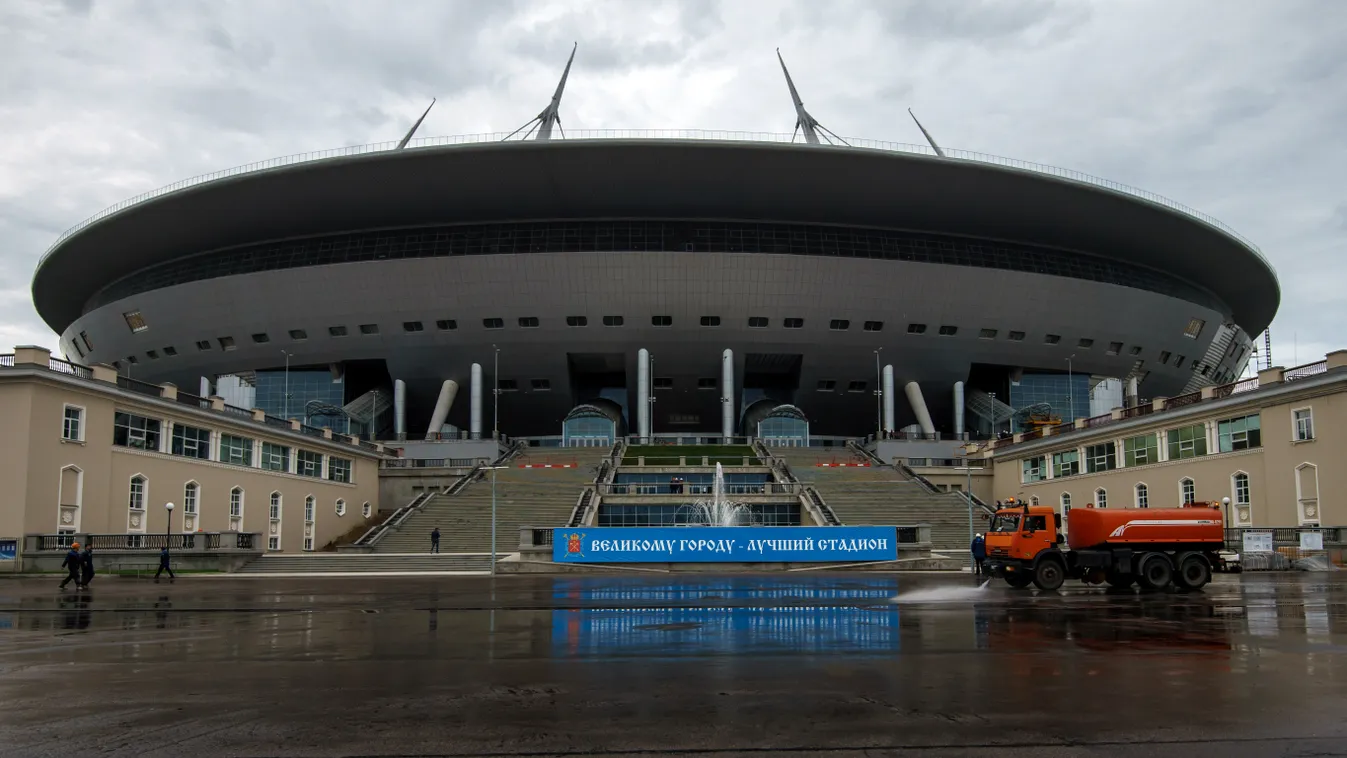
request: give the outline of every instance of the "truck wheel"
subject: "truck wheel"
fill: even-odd
[[[1211,580],[1211,571],[1206,561],[1202,556],[1195,554],[1189,554],[1181,559],[1175,581],[1178,586],[1185,589],[1198,589],[1206,585]]]
[[[1062,586],[1065,577],[1063,567],[1056,559],[1041,560],[1034,572],[1033,582],[1038,589],[1045,591],[1053,591],[1058,589]]]
[[[1106,577],[1106,582],[1112,587],[1118,589],[1130,589],[1134,584],[1136,580],[1134,576],[1130,574],[1124,574],[1109,572]]]
[[[1013,588],[1020,589],[1027,587],[1033,579],[1025,572],[1006,573],[1005,578],[1006,582]]]
[[[1151,553],[1141,560],[1138,573],[1138,582],[1143,589],[1154,590],[1164,589],[1171,583],[1173,576],[1173,567],[1168,556],[1160,553]]]

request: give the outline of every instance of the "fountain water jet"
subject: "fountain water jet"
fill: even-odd
[[[748,504],[730,502],[726,496],[723,469],[722,464],[716,463],[711,499],[698,501],[680,506],[675,516],[682,516],[686,513],[688,517],[683,523],[694,525],[717,526],[745,526],[753,524],[753,515]]]

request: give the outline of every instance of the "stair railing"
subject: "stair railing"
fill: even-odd
[[[416,496],[412,501],[396,510],[388,519],[368,531],[352,544],[355,546],[366,547],[373,545],[390,531],[397,528],[414,512],[418,510],[438,494],[433,491],[428,491]]]
[[[841,526],[840,521],[833,510],[826,503],[816,489],[811,486],[806,486],[803,491],[802,496],[805,506],[816,519],[829,526]]]
[[[590,509],[595,497],[596,491],[594,487],[586,487],[580,494],[570,516],[567,523],[567,527],[578,527],[583,525],[587,518]]]

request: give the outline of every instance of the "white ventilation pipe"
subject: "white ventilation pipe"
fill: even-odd
[[[648,443],[650,434],[650,380],[649,351],[642,347],[638,352],[637,383],[637,413],[638,425],[637,434],[641,443]]]
[[[208,377],[202,376],[199,383],[199,396],[203,398],[210,397],[210,381]]]
[[[917,382],[913,381],[905,385],[905,393],[915,415],[919,426],[924,435],[933,435],[935,430],[920,387]]]
[[[395,414],[394,425],[395,438],[400,441],[406,439],[406,386],[404,381],[399,379],[394,381],[394,412]]]
[[[734,413],[735,409],[733,400],[734,384],[734,372],[733,353],[731,349],[725,349],[722,354],[721,401],[722,405],[722,437],[727,438],[732,437],[734,432]]]
[[[1126,392],[1125,405],[1128,407],[1135,407],[1138,403],[1139,390],[1137,377],[1132,377],[1127,380],[1126,387]]]
[[[447,380],[443,383],[427,429],[426,440],[433,440],[440,432],[446,420],[457,393],[458,385],[454,380]]]
[[[482,368],[479,363],[472,363],[471,368],[470,391],[470,435],[471,439],[482,439],[482,411],[483,389]]]
[[[954,383],[954,432],[957,439],[961,439],[964,432],[965,414],[964,382],[960,381]]]
[[[890,364],[884,366],[882,372],[883,418],[883,431],[891,435],[895,430],[895,392],[894,367]]]

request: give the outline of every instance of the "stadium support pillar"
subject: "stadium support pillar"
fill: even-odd
[[[470,401],[471,405],[470,426],[470,437],[475,440],[482,437],[482,411],[483,389],[482,368],[479,363],[472,363],[471,368]]]
[[[887,434],[892,434],[895,430],[895,392],[894,367],[890,364],[884,366],[882,372],[883,420],[883,431]]]
[[[917,382],[913,381],[905,385],[905,393],[922,431],[923,435],[934,435],[935,430],[920,387]]]
[[[1135,376],[1126,380],[1124,403],[1125,407],[1134,407],[1139,404],[1138,397],[1139,393],[1138,380]]]
[[[964,383],[961,381],[954,383],[954,433],[956,437],[961,439],[964,432],[964,416],[965,410]]]
[[[637,381],[637,403],[638,435],[640,443],[648,443],[650,435],[650,391],[651,383],[650,376],[649,351],[642,347],[638,352]]]
[[[199,397],[205,398],[209,398],[212,394],[210,390],[210,381],[208,377],[202,375],[199,382]]]
[[[446,420],[455,398],[458,388],[457,382],[453,380],[447,380],[443,383],[427,429],[426,440],[432,440],[437,438]]]
[[[394,430],[396,439],[402,441],[406,439],[406,386],[404,380],[394,380]]]
[[[725,349],[722,354],[721,398],[722,410],[722,437],[727,439],[733,436],[734,430],[735,409],[733,400],[735,383],[734,374],[734,357],[732,349]]]

